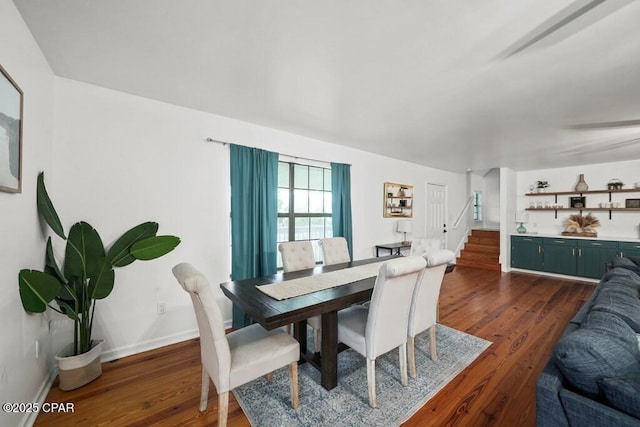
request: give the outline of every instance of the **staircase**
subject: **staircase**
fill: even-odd
[[[500,235],[499,231],[491,230],[472,230],[467,242],[462,250],[456,262],[457,266],[465,266],[491,270],[501,271],[501,266],[499,263],[499,255]]]

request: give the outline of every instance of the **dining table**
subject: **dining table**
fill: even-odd
[[[321,372],[321,384],[325,389],[330,390],[336,387],[338,378],[337,369],[338,352],[347,346],[339,346],[337,328],[337,311],[355,304],[366,302],[371,298],[376,277],[371,277],[334,287],[290,298],[277,300],[259,290],[258,287],[326,273],[397,258],[398,255],[379,257],[326,266],[320,265],[314,268],[285,273],[280,272],[275,274],[256,278],[221,283],[220,286],[224,294],[264,328],[270,330],[292,324],[294,336],[300,344],[301,361],[309,363]],[[321,315],[321,348],[319,352],[309,350],[307,344],[307,319],[317,315]]]
[[[363,303],[370,300],[376,279],[375,275],[318,291],[283,299],[275,299],[259,289],[261,286],[277,284],[297,279],[320,275],[374,263],[379,263],[400,257],[401,255],[384,256],[330,265],[319,265],[314,268],[285,273],[281,272],[271,275],[249,279],[225,282],[220,284],[221,289],[226,296],[259,324],[267,330],[271,330],[288,325],[293,324],[293,333],[300,346],[301,363],[307,362],[320,371],[321,385],[328,390],[335,388],[338,382],[337,364],[338,353],[348,347],[338,342],[338,329],[337,312],[354,304]],[[321,315],[321,340],[320,351],[309,351],[307,344],[307,318]]]

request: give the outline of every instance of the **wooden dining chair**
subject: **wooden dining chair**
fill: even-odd
[[[330,265],[350,262],[351,260],[346,239],[343,237],[335,237],[331,238],[320,239],[317,244],[321,249],[323,257],[323,263],[326,265]]]
[[[291,402],[293,409],[298,407],[298,362],[300,354],[299,345],[295,339],[280,329],[267,331],[257,323],[225,335],[223,318],[210,285],[206,278],[189,263],[181,263],[172,268],[172,272],[184,290],[190,294],[194,308],[200,334],[200,341],[202,369],[202,385],[199,411],[205,412],[208,400],[209,378],[213,381],[218,394],[218,426],[227,426],[229,391],[264,375],[270,375],[274,370],[289,365]]]
[[[407,346],[408,354],[409,374],[412,378],[416,378],[415,345],[415,338],[419,333],[429,330],[430,336],[429,346],[431,359],[437,362],[436,335],[436,326],[438,318],[438,305],[441,286],[448,263],[454,260],[455,254],[449,250],[437,250],[423,254],[427,265],[418,281],[412,297],[408,326],[408,341]]]
[[[309,241],[295,241],[291,242],[283,242],[278,245],[278,249],[281,253],[283,264],[283,269],[284,273],[313,268],[316,266],[312,243]],[[314,351],[319,353],[321,342],[321,316],[315,316],[307,319],[307,323],[313,328],[314,344]]]
[[[372,408],[377,407],[375,375],[375,361],[377,357],[395,348],[399,349],[399,361],[401,377],[401,383],[406,387],[408,383],[407,372],[407,356],[406,351],[408,319],[412,296],[418,279],[427,264],[422,256],[410,256],[387,261],[381,265],[375,283],[369,307],[355,305],[338,312],[338,340],[365,357],[367,362],[367,376],[369,403]]]

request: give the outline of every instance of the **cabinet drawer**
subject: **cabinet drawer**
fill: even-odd
[[[618,248],[622,250],[640,250],[640,242],[618,242]]]
[[[576,247],[578,242],[574,239],[549,238],[548,238],[544,238],[544,245],[547,246],[555,246]]]
[[[530,243],[528,244],[537,243],[542,243],[543,239],[543,238],[538,237],[518,236],[511,236],[512,242],[513,243]]]
[[[592,247],[610,249],[617,249],[618,242],[614,241],[609,241],[587,240],[579,240],[578,243],[578,247]],[[640,245],[640,243],[637,244]]]

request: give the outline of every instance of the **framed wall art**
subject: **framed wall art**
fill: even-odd
[[[409,185],[386,182],[384,184],[383,202],[384,209],[383,213],[385,218],[393,217],[412,218],[413,196],[413,186]]]
[[[23,111],[23,92],[0,64],[0,191],[15,193],[21,193],[22,155],[22,133]]]

